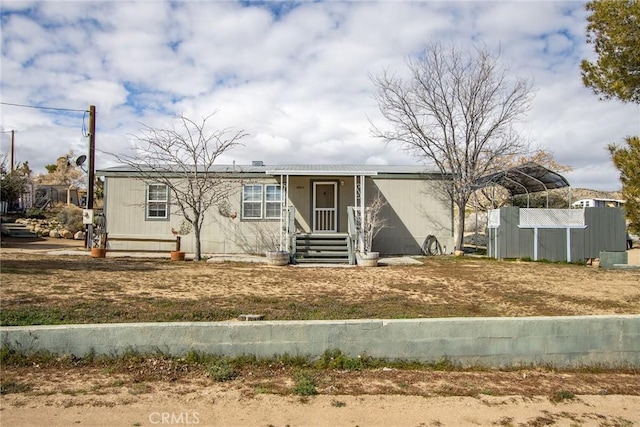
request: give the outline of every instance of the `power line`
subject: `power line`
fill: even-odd
[[[46,110],[62,111],[81,112],[85,113],[89,111],[87,110],[74,109],[64,108],[60,108],[48,107],[29,105],[12,103],[4,102],[0,102],[0,104],[4,105],[20,107],[27,108],[41,109]]]

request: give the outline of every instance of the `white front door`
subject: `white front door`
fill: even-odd
[[[337,232],[337,182],[313,182],[313,232]]]

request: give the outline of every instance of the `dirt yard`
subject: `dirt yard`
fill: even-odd
[[[549,369],[502,371],[470,371],[382,367],[360,370],[323,369],[310,371],[319,395],[299,396],[294,393],[296,367],[245,365],[228,381],[216,382],[206,370],[184,367],[179,360],[150,357],[117,366],[60,362],[3,365],[1,373],[0,426],[72,425],[108,426],[198,425],[271,426],[321,425],[326,426],[458,426],[462,425],[501,426],[640,426],[640,379],[637,370],[600,371],[596,369],[559,372]],[[424,260],[422,265],[375,268],[282,268],[248,264],[174,263],[164,260],[116,259],[93,260],[86,257],[54,256],[3,249],[0,253],[0,310],[2,325],[53,323],[206,320],[235,320],[241,313],[261,313],[268,319],[392,318],[413,317],[640,314],[640,271],[609,271],[587,266],[443,257]]]
[[[590,266],[446,257],[424,259],[422,265],[380,267],[375,269],[270,267],[262,264],[171,262],[160,259],[109,258],[96,260],[85,256],[57,256],[3,251],[0,257],[1,298],[0,321],[3,325],[153,321],[219,321],[236,319],[240,314],[253,313],[264,314],[267,320],[374,318],[401,318],[477,316],[512,316],[630,314],[640,314],[640,271],[605,270]]]
[[[640,383],[637,372],[600,373],[556,372],[537,370],[522,370],[511,372],[446,372],[382,369],[353,372],[334,370],[315,372],[319,394],[312,396],[299,396],[287,391],[293,381],[287,369],[245,370],[230,382],[218,383],[197,372],[169,376],[165,364],[153,359],[144,362],[148,369],[166,370],[155,378],[146,373],[142,379],[138,364],[133,364],[128,372],[97,368],[67,369],[32,367],[3,369],[3,381],[7,390],[0,399],[0,425],[5,426],[147,426],[160,425],[245,426],[593,426],[634,426],[640,424]],[[10,390],[12,383],[17,390]]]

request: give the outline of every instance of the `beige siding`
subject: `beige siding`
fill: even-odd
[[[376,178],[367,181],[367,196],[370,200],[379,190],[387,202],[385,209],[385,215],[388,219],[387,227],[382,230],[374,241],[374,250],[388,254],[419,254],[423,243],[428,235],[435,235],[442,246],[451,251],[453,247],[453,242],[451,216],[451,204],[438,187],[439,181],[435,181],[416,179],[391,179]]]
[[[277,243],[280,220],[242,220],[241,215],[241,192],[242,184],[238,182],[236,191],[229,200],[229,211],[223,216],[216,207],[206,213],[201,235],[202,253],[263,253],[273,242]],[[105,197],[106,203],[107,231],[111,237],[134,237],[173,238],[171,229],[179,229],[183,219],[176,206],[172,205],[169,220],[146,220],[145,215],[146,185],[143,181],[130,178],[108,177]],[[144,250],[170,250],[172,245],[165,243],[118,242],[114,241],[108,245],[113,249]],[[182,237],[182,249],[188,252],[195,252],[195,240],[193,231]],[[252,180],[251,183],[277,183],[276,179],[264,179],[262,180]]]
[[[438,198],[437,181],[417,179],[396,179],[375,177],[366,179],[367,200],[371,199],[379,189],[388,203],[384,213],[388,218],[388,227],[381,232],[374,242],[374,249],[385,254],[419,254],[421,246],[427,235],[434,234],[443,246],[451,250],[453,246],[450,202]],[[201,238],[203,253],[262,253],[279,241],[280,220],[242,220],[241,190],[243,182],[238,182],[234,193],[230,199],[228,212],[221,212],[216,208],[206,213]],[[173,238],[170,228],[179,229],[183,218],[173,205],[168,220],[146,220],[145,214],[146,185],[143,181],[124,177],[108,177],[105,190],[107,230],[111,237],[134,237]],[[296,232],[310,232],[312,228],[312,200],[313,182],[336,182],[338,193],[338,232],[346,232],[348,227],[347,206],[354,206],[354,177],[303,177],[291,176],[289,182],[289,203],[296,208]],[[108,243],[111,249],[145,250],[170,250],[174,245],[167,243],[113,242]],[[182,249],[188,252],[195,252],[195,240],[192,232],[182,238]],[[279,182],[279,178],[252,179],[244,183],[275,184]]]
[[[311,218],[311,197],[312,187],[308,177],[299,177],[295,176],[289,178],[289,199],[292,205],[295,206],[296,214],[296,232],[310,232],[312,227]]]

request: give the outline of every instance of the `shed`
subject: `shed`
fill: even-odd
[[[506,207],[489,211],[488,220],[488,242],[487,247],[488,255],[494,258],[529,258],[535,260],[546,260],[556,262],[579,262],[592,258],[599,258],[601,251],[622,252],[626,251],[625,240],[625,219],[623,210],[619,208],[550,209],[540,209]]]

